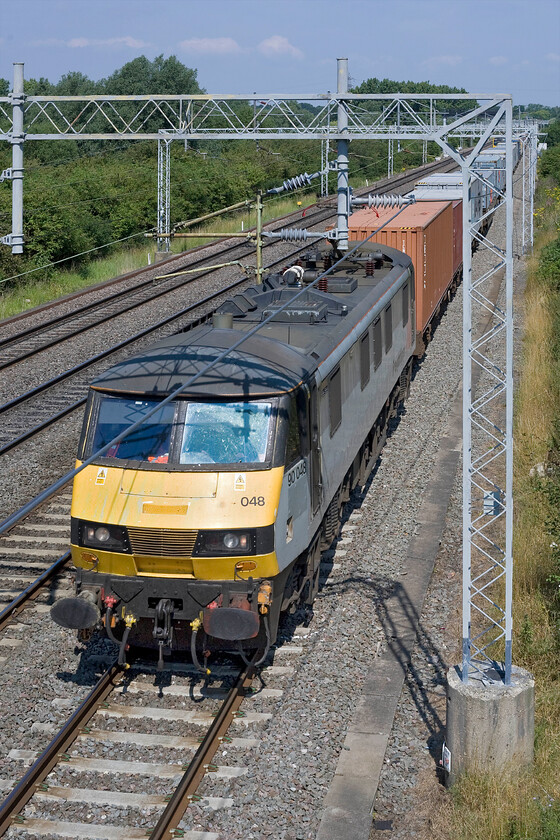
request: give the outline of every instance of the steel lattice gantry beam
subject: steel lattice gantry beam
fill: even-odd
[[[463,293],[464,297],[463,398],[463,678],[511,683],[512,559],[513,275],[513,128],[511,96],[495,94],[350,94],[347,89],[347,60],[339,59],[337,93],[242,96],[91,96],[57,97],[23,95],[23,66],[16,65],[13,96],[0,98],[0,139],[11,143],[14,149],[14,172],[5,172],[4,177],[13,177],[13,190],[20,189],[23,170],[22,148],[25,139],[161,139],[199,140],[218,139],[313,139],[338,142],[338,216],[350,207],[348,180],[348,144],[352,139],[433,141],[456,162],[463,175]],[[503,217],[483,234],[470,217],[470,189],[475,180],[488,184],[483,170],[477,166],[480,151],[494,135],[506,140],[505,187],[493,192],[497,200],[486,210],[485,219]],[[536,135],[524,140],[524,203],[531,207],[536,155]],[[486,258],[475,262],[487,266],[473,274],[473,246]],[[475,146],[469,151],[458,151],[456,140]],[[516,136],[526,136],[527,125],[519,124]],[[301,107],[302,102],[317,106],[315,113]],[[162,156],[160,184],[166,183]],[[495,303],[496,287],[502,289]]]
[[[26,139],[105,139],[157,139],[160,131],[172,132],[186,140],[223,139],[347,139],[386,139],[390,136],[396,139],[424,138],[431,139],[441,136],[479,137],[488,122],[477,119],[489,111],[487,104],[472,109],[458,121],[444,126],[438,103],[483,101],[496,103],[508,97],[490,94],[354,94],[350,93],[304,94],[268,94],[260,96],[256,108],[252,107],[256,95],[114,96],[103,95],[75,96],[28,96],[15,92],[9,96],[0,98],[0,140],[12,142],[13,105],[22,106]],[[338,129],[339,100],[343,100],[348,123],[343,135]],[[302,101],[317,106],[317,114],[301,108]]]

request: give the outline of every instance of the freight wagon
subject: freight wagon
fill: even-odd
[[[378,210],[364,209],[353,213],[349,221],[349,240],[362,241],[380,228],[370,241],[381,243],[408,255],[412,260],[414,268],[416,309],[415,318],[416,339],[415,354],[421,356],[431,336],[433,323],[443,303],[455,289],[461,278],[462,264],[459,256],[463,253],[454,248],[454,214],[456,225],[460,210],[449,201],[428,201],[410,205],[391,221],[396,212],[389,207]]]
[[[435,174],[427,176],[416,183],[414,189],[408,196],[413,196],[416,201],[452,201],[454,208],[454,241],[455,261],[458,251],[462,262],[462,224],[463,175],[460,171],[450,173]],[[488,188],[478,178],[471,179],[470,193],[471,197],[470,204],[469,224],[484,234],[489,226],[489,219],[482,219],[484,202],[483,197]],[[460,202],[460,208],[456,207],[456,202]]]

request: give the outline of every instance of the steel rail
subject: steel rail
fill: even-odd
[[[72,552],[68,551],[60,557],[4,608],[0,613],[0,633],[27,603],[35,598],[43,587],[47,583],[59,574],[69,563]]]
[[[38,425],[33,427],[18,437],[13,439],[6,444],[0,446],[0,457],[23,443],[35,435],[55,424],[56,422],[85,404],[87,397],[85,397],[68,406]]]
[[[4,835],[16,817],[32,797],[40,783],[44,781],[47,776],[58,762],[61,754],[65,754],[99,706],[112,691],[115,687],[115,680],[122,672],[122,668],[114,663],[101,678],[90,693],[47,747],[21,779],[0,807],[0,837]]]
[[[250,664],[240,675],[235,685],[230,691],[212,724],[207,732],[194,757],[153,830],[149,836],[149,840],[171,840],[175,836],[174,832],[182,819],[192,797],[206,773],[207,768],[220,745],[221,739],[229,728],[254,678],[254,667]]]
[[[116,687],[123,668],[115,662],[105,672],[89,694],[25,774],[0,806],[0,838],[14,824],[20,824],[18,817],[25,806],[31,799],[41,784],[64,756],[102,704]],[[241,673],[222,704],[217,715],[212,722],[194,756],[166,807],[149,835],[150,840],[171,839],[188,806],[190,799],[208,770],[208,766],[220,745],[220,741],[231,725],[255,676],[255,668],[250,663]],[[25,827],[25,820],[21,817],[21,825]]]

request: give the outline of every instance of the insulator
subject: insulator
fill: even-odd
[[[332,265],[333,264],[333,260],[332,253],[328,253],[324,255],[323,264],[323,268],[325,271],[329,269]]]
[[[368,276],[373,276],[374,272],[374,263],[372,260],[368,260],[365,264],[365,275]]]
[[[399,195],[392,194],[382,195],[374,195],[370,194],[364,198],[352,199],[352,204],[358,206],[366,205],[370,208],[374,207],[378,208],[395,207],[400,207],[405,206],[415,201],[414,197],[406,197]]]
[[[318,281],[317,285],[317,289],[322,292],[328,292],[328,279],[327,277],[323,277]]]
[[[282,229],[276,233],[278,233],[278,237],[284,241],[293,242],[304,242],[318,234],[311,233],[306,229]]]
[[[303,173],[292,178],[288,179],[283,182],[283,186],[284,190],[293,190],[309,185],[311,182],[311,176],[307,173]]]
[[[296,189],[310,185],[312,180],[320,176],[322,172],[317,172],[312,174],[304,173],[285,180],[281,187],[273,188],[267,191],[267,194],[277,194],[285,191],[296,190]]]

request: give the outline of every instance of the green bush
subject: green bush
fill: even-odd
[[[556,240],[543,247],[540,255],[538,271],[541,279],[555,290],[560,291],[560,236]]]
[[[558,185],[560,182],[560,145],[555,145],[551,148],[548,148],[542,155],[540,160],[538,169],[540,178],[552,177]]]

